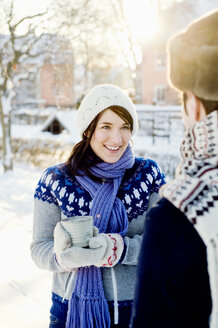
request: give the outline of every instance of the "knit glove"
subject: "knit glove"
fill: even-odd
[[[89,248],[93,250],[98,249],[100,248],[104,250],[104,254],[100,260],[101,261],[95,262],[95,264],[94,265],[98,267],[112,267],[116,265],[119,261],[123,252],[124,246],[124,242],[122,236],[118,234],[114,233],[109,233],[107,234],[101,233],[96,236],[97,237],[92,237],[89,241]]]

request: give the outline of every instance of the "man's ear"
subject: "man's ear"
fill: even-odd
[[[206,117],[206,113],[202,103],[193,93],[189,92],[187,92],[187,95],[189,99],[190,103],[190,110],[192,111],[192,115],[193,115],[195,121],[197,122],[202,120]]]
[[[196,121],[200,121],[201,119],[201,104],[199,99],[194,95],[193,94],[195,105],[195,119]]]

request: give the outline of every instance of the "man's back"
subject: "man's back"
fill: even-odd
[[[206,248],[202,240],[193,226],[188,220],[185,215],[167,200],[163,198],[159,202],[156,207],[152,208],[148,216],[145,228],[143,242],[140,255],[138,273],[138,285],[136,289],[136,297],[134,307],[132,327],[151,328],[209,328],[209,317],[212,309],[210,291],[209,278],[207,268],[207,261]]]

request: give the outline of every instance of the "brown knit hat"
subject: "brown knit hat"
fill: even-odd
[[[175,88],[185,92],[189,91],[201,98],[207,100],[218,100],[218,9],[195,21],[185,30],[175,35],[169,40],[168,47],[169,75],[170,82]]]

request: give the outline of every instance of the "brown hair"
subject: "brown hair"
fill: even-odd
[[[207,115],[216,110],[218,110],[218,101],[216,101],[206,100],[196,96],[197,98],[202,104],[205,110],[206,114]],[[187,113],[188,115],[186,104],[188,98],[187,93],[184,92],[182,95],[183,97],[183,102],[186,115]]]
[[[66,163],[68,166],[69,170],[72,175],[82,175],[86,174],[92,178],[94,178],[89,171],[90,167],[102,161],[93,151],[90,145],[91,140],[96,127],[99,120],[105,111],[109,109],[116,114],[128,124],[130,125],[130,130],[133,131],[133,121],[132,117],[128,111],[124,108],[119,106],[112,106],[105,109],[96,116],[90,124],[84,133],[83,132],[82,140],[76,144],[73,148],[72,152]]]

